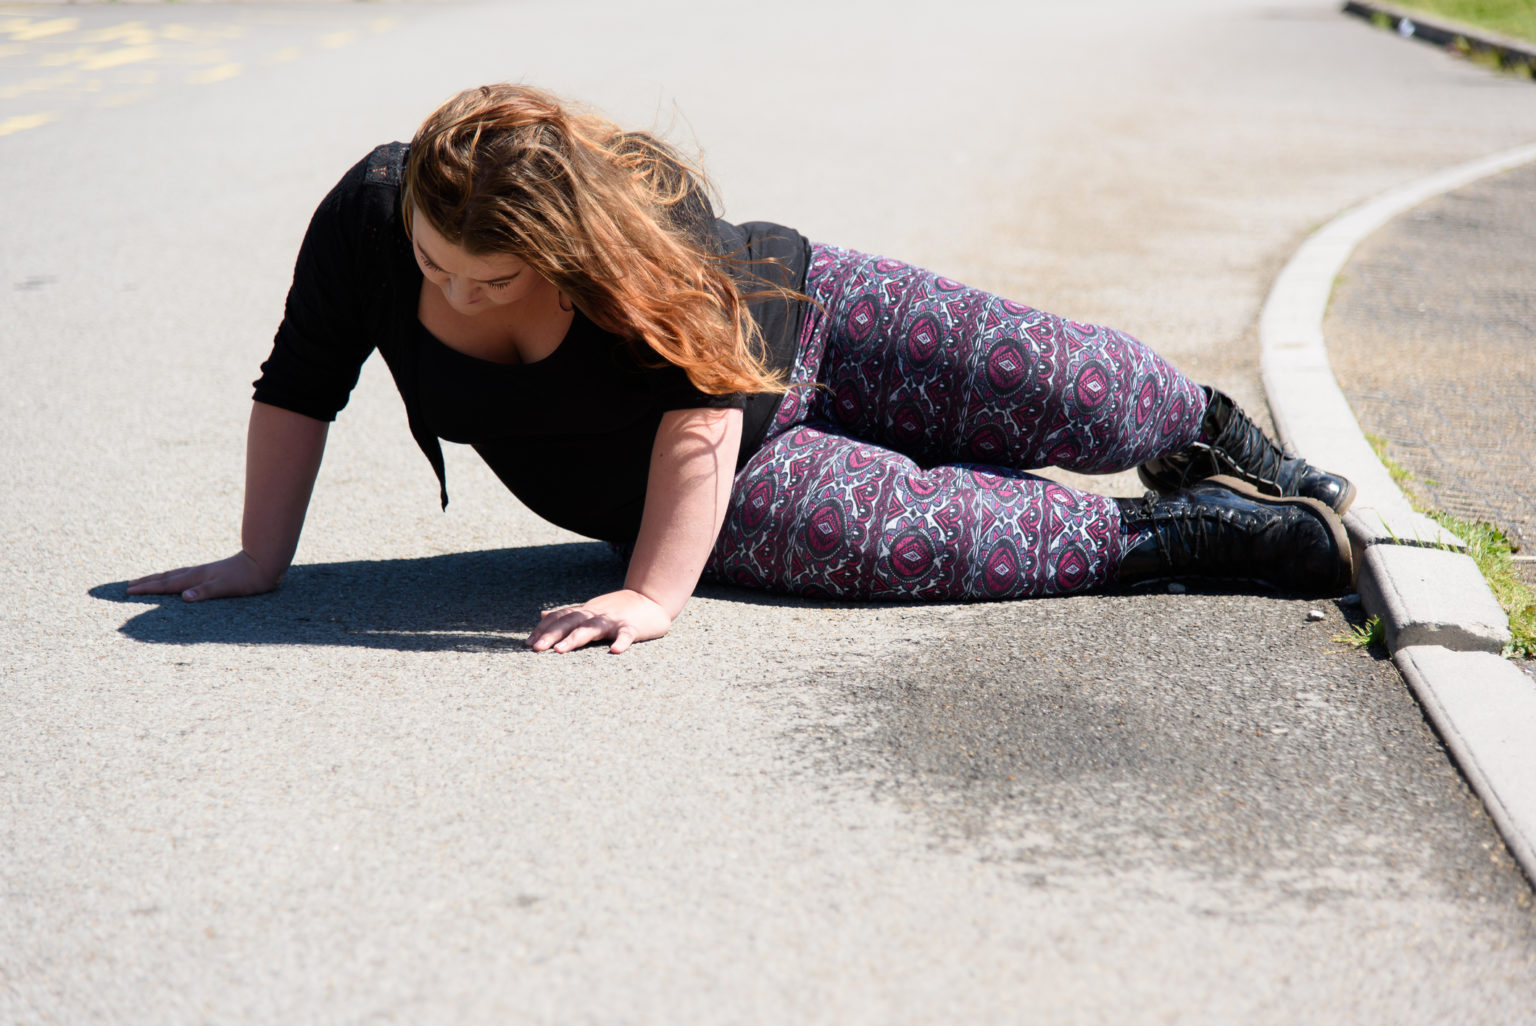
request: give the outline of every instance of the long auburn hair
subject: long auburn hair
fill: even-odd
[[[601,328],[628,340],[648,364],[677,364],[704,393],[784,391],[782,380],[764,367],[762,336],[744,301],[765,294],[795,295],[772,286],[743,296],[725,269],[731,258],[705,250],[691,233],[707,210],[702,175],[670,147],[647,134],[624,131],[601,116],[573,110],[549,94],[525,85],[495,84],[465,90],[444,103],[419,128],[412,141],[402,195],[407,232],[417,209],[447,241],[475,255],[510,254],[524,261]]]

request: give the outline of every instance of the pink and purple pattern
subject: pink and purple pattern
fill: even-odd
[[[1204,392],[1137,340],[1112,329],[1064,320],[892,260],[817,244],[807,278],[808,306],[792,380],[818,387],[792,389],[781,403],[768,439],[736,477],[730,510],[706,572],[717,580],[792,594],[887,600],[952,600],[1024,597],[1085,591],[1111,580],[1124,546],[1115,501],[1026,474],[1024,468],[1056,466],[1084,473],[1114,473],[1184,447],[1197,437],[1206,401]]]

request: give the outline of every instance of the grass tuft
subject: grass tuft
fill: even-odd
[[[1387,451],[1387,441],[1383,436],[1368,433],[1364,436],[1378,459],[1387,470],[1393,481],[1407,493],[1407,486],[1415,479],[1414,475],[1389,455]],[[1415,501],[1413,496],[1409,493],[1409,498],[1411,502]]]
[[[1471,62],[1492,71],[1503,71],[1503,62],[1499,53],[1491,50],[1475,50],[1467,57]]]
[[[1367,648],[1372,645],[1384,645],[1384,625],[1379,617],[1373,615],[1364,624],[1352,626],[1348,631],[1338,633],[1332,636],[1334,641],[1359,649]]]
[[[1508,538],[1500,528],[1484,521],[1468,520],[1426,507],[1412,487],[1418,478],[1388,454],[1386,440],[1380,436],[1367,434],[1366,438],[1380,461],[1414,508],[1460,538],[1466,545],[1466,554],[1473,559],[1508,618],[1512,639],[1503,652],[1509,658],[1536,658],[1536,593],[1522,581],[1514,569],[1513,550]]]
[[[1468,555],[1474,560],[1496,598],[1508,617],[1512,639],[1503,654],[1516,658],[1536,658],[1536,594],[1520,578],[1515,571],[1510,542],[1502,530],[1487,522],[1465,520],[1450,514],[1430,510],[1424,514],[1466,542]]]

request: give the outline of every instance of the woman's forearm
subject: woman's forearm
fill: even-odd
[[[743,414],[738,410],[697,409],[668,412],[661,421],[652,453],[644,511],[624,590],[598,596],[583,604],[546,611],[528,641],[535,650],[567,652],[602,638],[613,639],[610,652],[621,653],[634,643],[664,636],[694,590],[727,511],[740,442]]]
[[[640,529],[625,586],[663,607],[669,618],[675,618],[693,593],[723,521],[729,501],[742,430],[742,413],[737,410],[694,409],[668,412],[661,421],[651,459],[646,500]]]
[[[281,578],[292,563],[324,450],[329,426],[326,422],[256,401],[253,405],[248,430],[244,508],[242,530],[242,549],[274,583]]]

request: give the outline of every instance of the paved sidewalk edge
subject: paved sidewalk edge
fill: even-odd
[[[1382,618],[1394,658],[1430,719],[1495,820],[1528,877],[1536,883],[1536,771],[1516,760],[1495,757],[1523,735],[1523,746],[1536,751],[1536,683],[1496,654],[1508,636],[1507,620],[1490,624],[1487,603],[1496,602],[1479,576],[1447,601],[1443,580],[1433,573],[1392,572],[1405,562],[1402,547],[1437,543],[1376,457],[1331,370],[1321,325],[1335,281],[1356,246],[1374,231],[1415,206],[1483,178],[1536,161],[1536,143],[1464,164],[1393,189],[1344,213],[1306,239],[1279,274],[1260,314],[1261,375],[1278,433],[1286,447],[1352,479],[1358,488],[1357,503],[1345,519],[1357,548],[1361,593],[1367,612]],[[1461,658],[1477,654],[1505,664],[1511,674],[1496,688],[1476,690],[1469,666],[1490,667]]]

